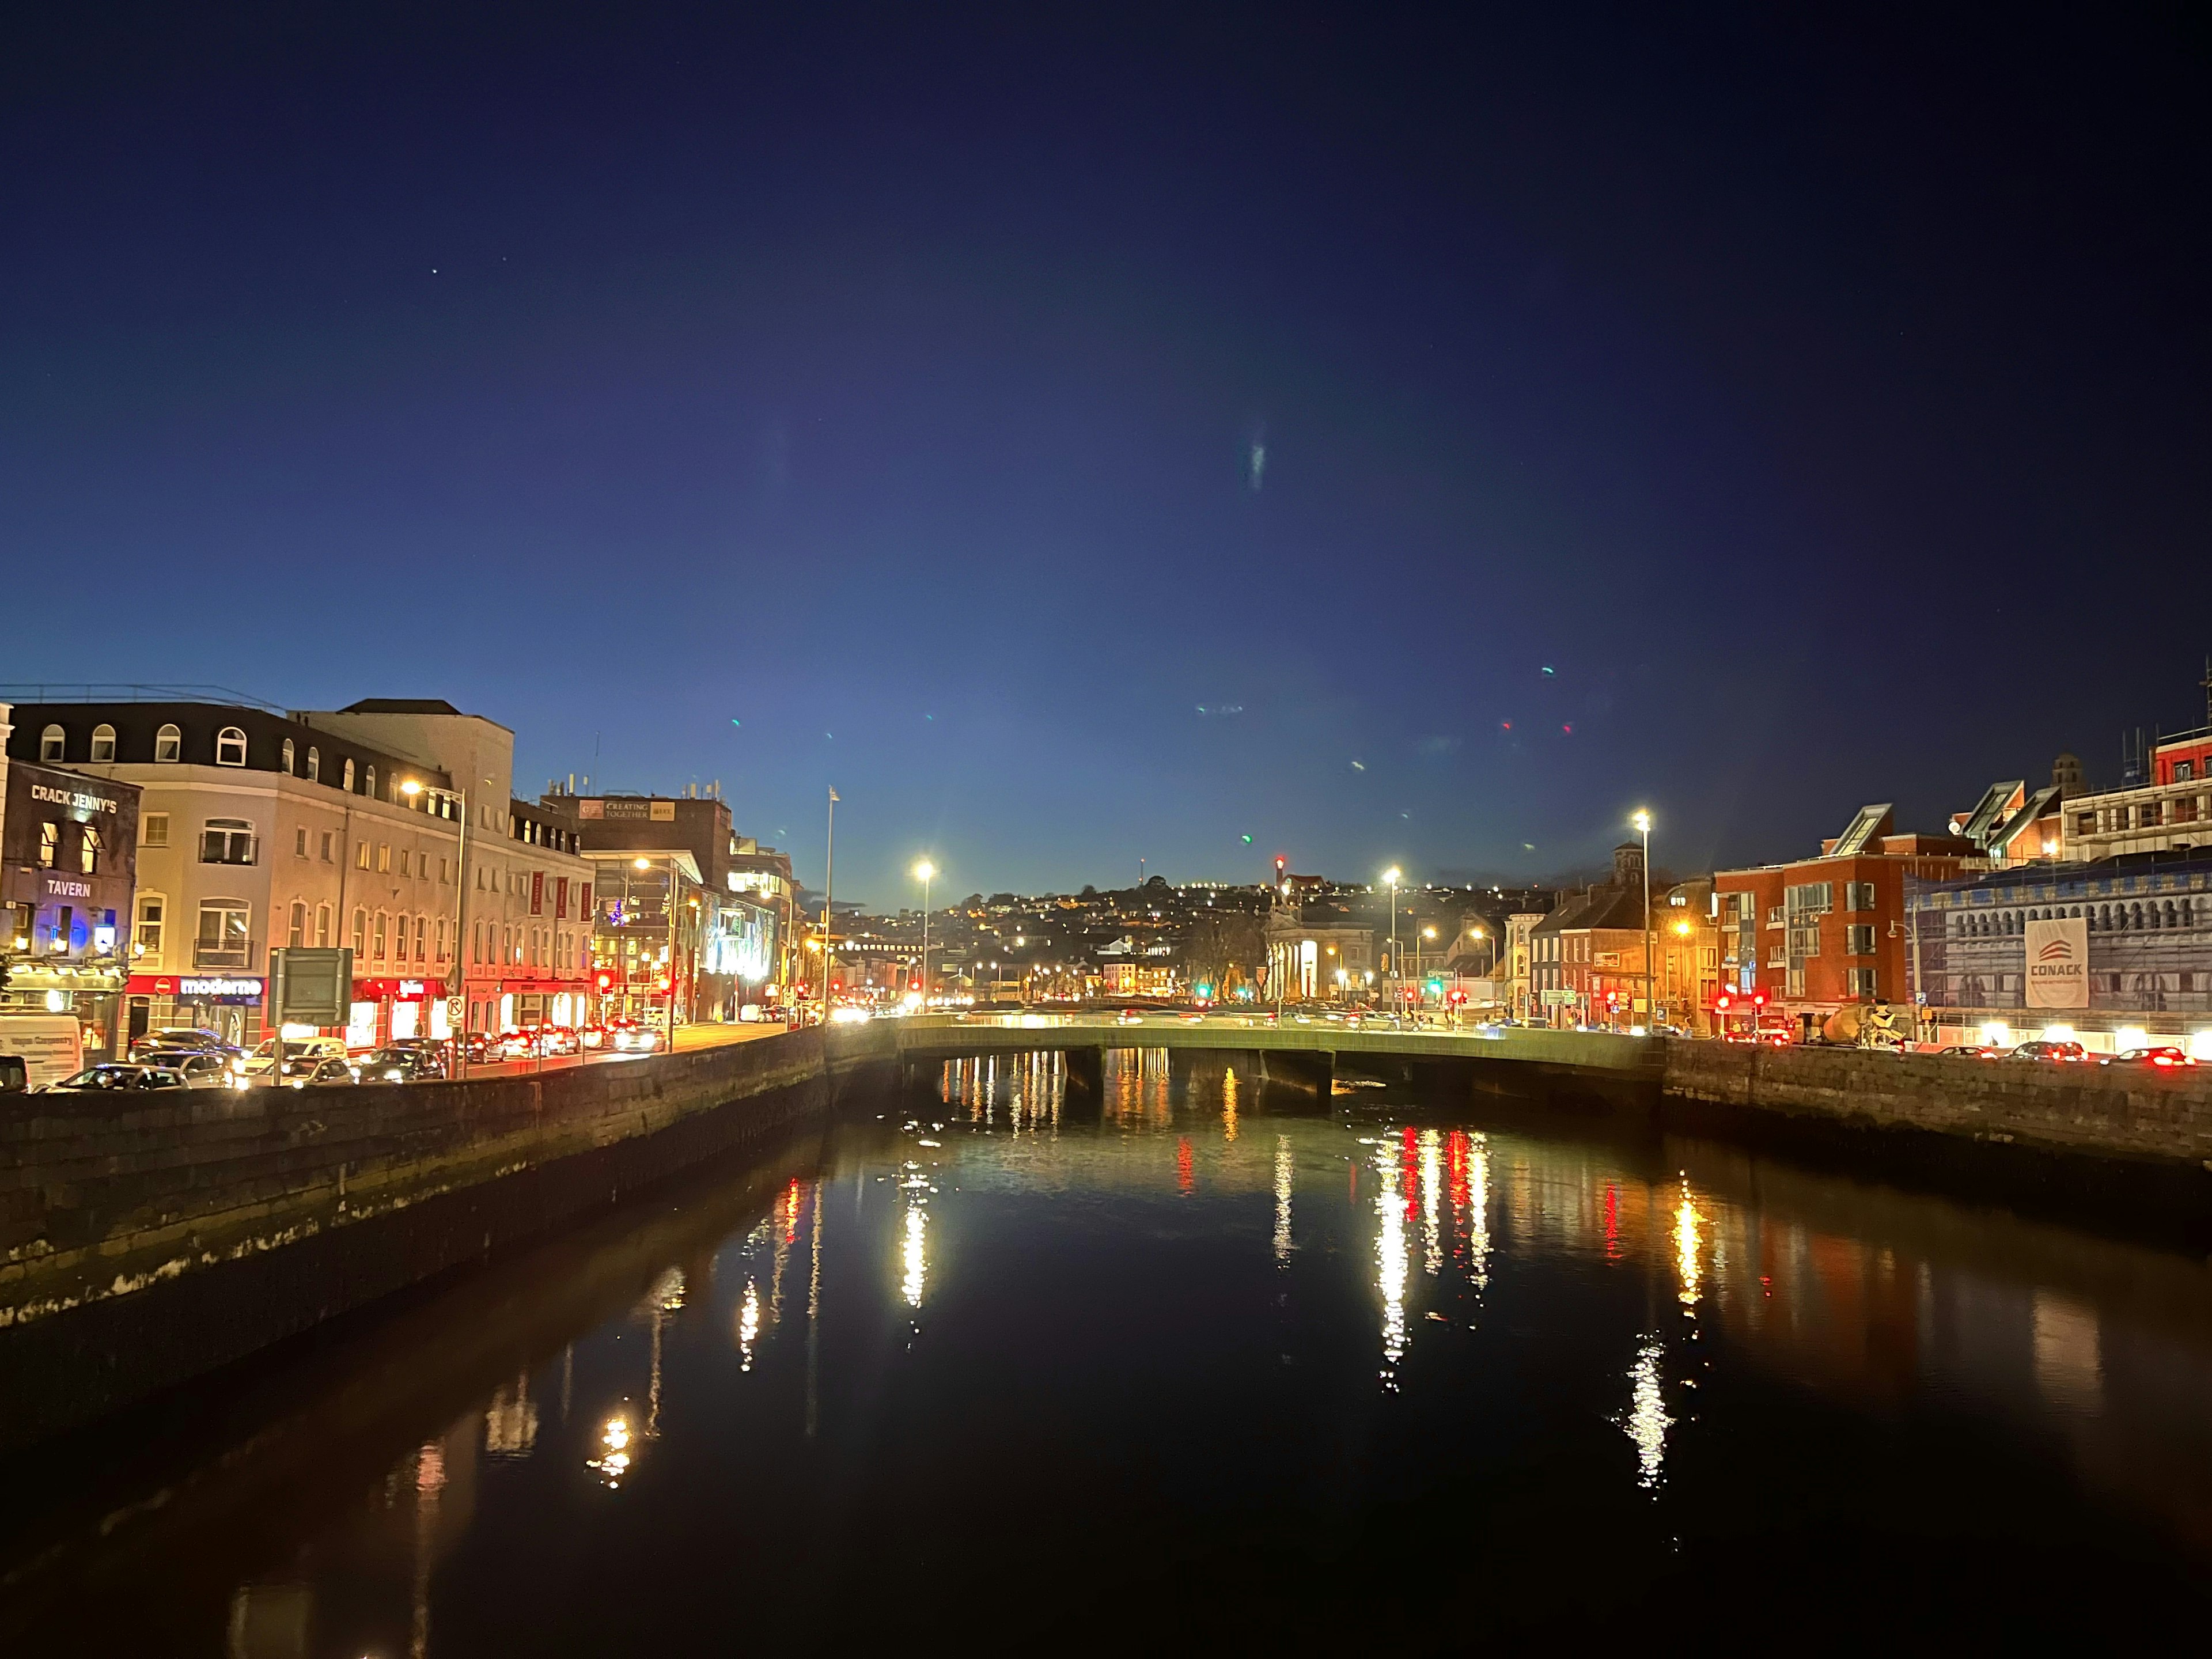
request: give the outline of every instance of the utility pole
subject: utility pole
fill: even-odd
[[[1653,933],[1650,904],[1650,836],[1652,818],[1649,811],[1640,810],[1633,816],[1632,822],[1642,836],[1641,873],[1642,877],[1645,957],[1644,967],[1646,1016],[1645,1027],[1647,1033],[1656,1023],[1653,997]]]
[[[834,910],[834,809],[840,798],[833,786],[828,789],[828,823],[825,854],[825,886],[823,921],[821,1020],[826,1024],[829,1018],[831,980],[832,937],[832,921]]]

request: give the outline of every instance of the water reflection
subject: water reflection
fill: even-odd
[[[1630,1407],[1621,1425],[1638,1449],[1638,1486],[1649,1491],[1660,1484],[1666,1447],[1666,1436],[1674,1421],[1666,1412],[1660,1366],[1665,1352],[1662,1345],[1654,1339],[1639,1346],[1629,1372]]]
[[[1686,1314],[1694,1316],[1698,1300],[1701,1279],[1699,1257],[1701,1241],[1698,1215],[1686,1181],[1684,1177],[1674,1218],[1674,1237],[1676,1270],[1679,1280],[1678,1297]]]
[[[1386,1389],[1397,1388],[1397,1367],[1407,1346],[1405,1297],[1408,1264],[1406,1218],[1407,1201],[1402,1188],[1401,1160],[1387,1139],[1374,1143],[1374,1164],[1381,1182],[1374,1206],[1378,1223],[1374,1249],[1376,1269],[1376,1284],[1382,1303],[1382,1366],[1379,1374]]]
[[[1273,1258],[1279,1266],[1288,1266],[1292,1247],[1292,1205],[1295,1176],[1295,1158],[1289,1136],[1279,1134],[1276,1139],[1273,1194],[1275,1201],[1275,1218],[1273,1241]]]

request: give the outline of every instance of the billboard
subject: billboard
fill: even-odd
[[[2087,969],[2087,923],[2086,918],[2075,916],[2028,921],[2026,924],[2026,1006],[2032,1008],[2084,1009],[2089,1006]]]

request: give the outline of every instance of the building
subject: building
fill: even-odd
[[[1614,848],[1613,873],[1607,880],[1562,896],[1557,907],[1529,927],[1530,975],[1535,1016],[1555,1026],[1599,1025],[1623,1027],[1642,1023],[1645,947],[1643,853],[1636,842]]]
[[[112,1058],[120,1053],[134,891],[141,791],[131,784],[15,758],[5,752],[10,708],[0,702],[0,902],[6,924],[0,931],[0,1012],[74,1013],[82,1027],[88,1058]]]
[[[1675,885],[1654,903],[1652,994],[1657,1005],[1659,1022],[1699,1035],[1711,1035],[1715,1030],[1715,1005],[1719,986],[1719,932],[1712,881],[1709,877]]]
[[[1533,930],[1548,912],[1515,911],[1505,919],[1504,975],[1504,994],[1511,1017],[1520,1020],[1533,1018],[1534,1011],[1531,975]]]
[[[495,1033],[538,1024],[577,1024],[587,1020],[593,866],[580,854],[576,818],[554,806],[516,799],[513,790],[514,732],[487,718],[463,713],[441,699],[372,699],[337,710],[295,715],[319,732],[377,746],[402,761],[410,775],[395,791],[386,773],[382,793],[398,800],[419,798],[439,819],[466,830],[454,857],[467,866],[449,904],[463,947],[458,982],[426,986],[420,976],[389,981],[371,927],[368,966],[379,977],[362,983],[362,958],[356,954],[356,996],[371,990],[398,999],[444,991],[456,1006],[434,1012],[431,1035],[458,1016],[471,1031]],[[407,1018],[395,1007],[390,1019],[396,1034]],[[418,778],[417,798],[406,794],[405,782]]]
[[[244,1045],[258,1042],[264,1023],[268,951],[271,945],[351,946],[356,979],[349,1039],[360,1043],[446,1025],[438,993],[458,937],[460,823],[447,771],[361,734],[337,733],[266,705],[151,700],[19,706],[9,744],[10,757],[137,787],[136,878],[128,924],[127,1032],[173,1025],[207,1026]]]
[[[2108,860],[1978,872],[1916,884],[1908,900],[1935,1041],[2008,1042],[2054,1026],[2103,1052],[2169,1042],[2212,1060],[2212,847],[2134,852]]]
[[[2082,793],[2065,803],[2063,814],[2064,856],[2069,864],[2148,853],[2166,853],[2212,847],[2212,724],[2158,741],[2151,757],[2148,782],[2100,793]]]
[[[2025,803],[2007,806],[2018,784],[1996,786],[1964,823],[1983,838],[1896,834],[1890,805],[1863,807],[1840,836],[1823,842],[1819,857],[1717,874],[1721,980],[1727,988],[1747,994],[1764,990],[1769,1012],[1793,1020],[1806,1036],[1846,1004],[1913,1003],[1917,986],[1907,924],[1906,884],[1948,881],[1980,865],[1988,823],[2007,824],[2024,810]]]
[[[1283,904],[1268,913],[1265,933],[1268,974],[1261,995],[1279,1001],[1364,1001],[1372,994],[1376,964],[1374,929],[1344,921],[1345,906],[1323,901],[1304,905]]]
[[[735,1019],[742,1005],[768,1000],[769,988],[781,985],[793,890],[788,859],[734,833],[727,804],[711,788],[679,796],[547,794],[545,800],[574,812],[583,855],[597,871],[592,946],[601,1016],[678,1024]]]

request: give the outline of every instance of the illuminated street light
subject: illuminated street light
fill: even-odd
[[[1402,971],[1400,964],[1396,933],[1397,915],[1395,900],[1401,876],[1400,867],[1393,866],[1383,873],[1382,879],[1390,894],[1390,951],[1392,961],[1392,979],[1402,984]],[[1397,1013],[1395,996],[1394,991],[1393,1012]]]
[[[1631,822],[1642,836],[1642,866],[1645,954],[1646,1006],[1645,1030],[1656,1024],[1653,992],[1652,959],[1654,945],[1650,901],[1650,836],[1653,821],[1650,811],[1639,809],[1632,817]]]
[[[921,960],[921,1011],[926,1013],[928,1006],[928,958],[929,890],[936,868],[932,861],[924,857],[913,866],[913,874],[922,882],[924,891]]]

